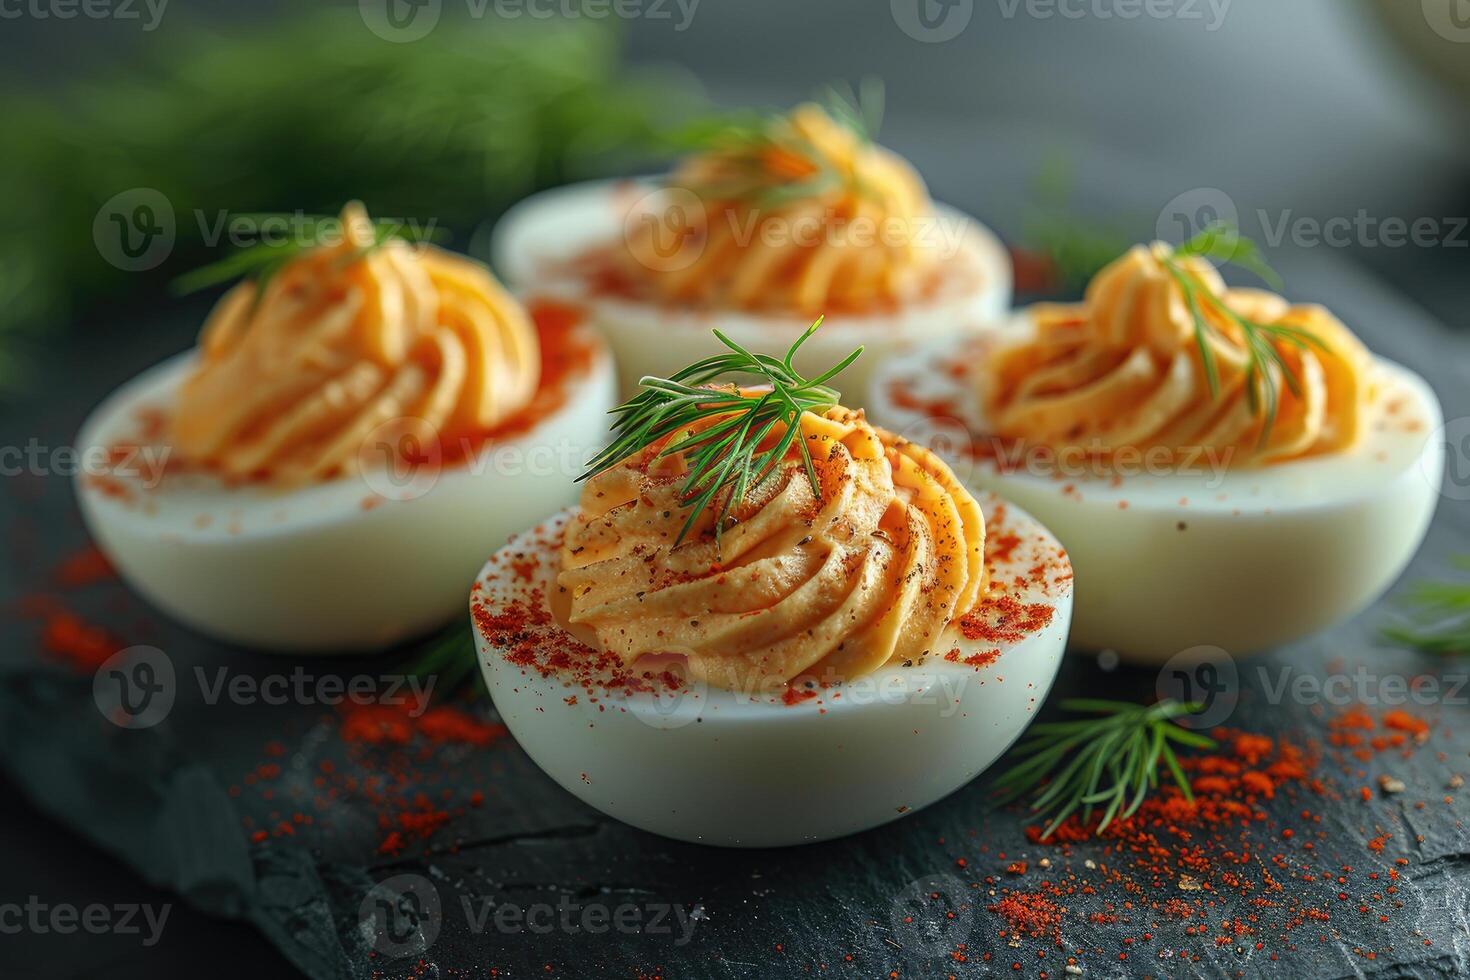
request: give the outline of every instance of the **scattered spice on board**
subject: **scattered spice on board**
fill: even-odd
[[[109,658],[126,645],[104,628],[90,622],[81,615],[66,606],[58,596],[39,594],[24,597],[17,606],[21,617],[37,620],[41,622],[40,647],[44,652],[78,673],[93,673]]]
[[[1061,932],[1064,908],[1040,891],[1015,891],[1006,895],[994,904],[987,906],[987,910],[999,915],[1006,922],[1006,928],[1001,934],[1001,938],[1009,938],[1007,934],[1047,940],[1058,948],[1062,947]]]
[[[486,720],[469,708],[449,703],[424,710],[410,698],[399,704],[349,704],[323,719],[298,744],[311,747],[311,756],[292,757],[284,745],[275,741],[266,747],[266,759],[227,790],[245,813],[242,824],[249,840],[259,844],[275,838],[294,837],[305,828],[337,839],[361,832],[364,811],[369,814],[377,836],[371,847],[378,856],[397,857],[411,851],[454,850],[456,843],[449,835],[455,820],[484,803],[485,792],[463,777],[467,760],[508,735],[504,725]]]
[[[453,705],[437,706],[417,715],[413,714],[413,704],[352,704],[344,709],[339,734],[344,741],[372,745],[408,745],[417,734],[433,742],[445,742],[482,746],[490,744],[507,734],[505,726],[480,720],[465,710]]]
[[[1325,738],[1296,740],[1221,727],[1210,732],[1217,748],[1179,754],[1194,799],[1164,779],[1133,815],[1114,820],[1099,834],[1097,815],[1084,825],[1074,813],[1046,837],[1044,821],[1026,828],[1027,843],[1051,856],[1031,861],[978,844],[997,869],[970,887],[988,888],[996,938],[1014,948],[1030,945],[1040,961],[1048,949],[1068,949],[1068,965],[1108,961],[1115,964],[1141,955],[1178,968],[1202,961],[1208,949],[1228,947],[1278,960],[1303,947],[1335,940],[1366,917],[1374,924],[1389,925],[1406,906],[1399,894],[1402,868],[1410,862],[1395,849],[1412,845],[1416,830],[1401,820],[1391,794],[1362,785],[1364,813],[1357,843],[1343,841],[1355,828],[1325,825],[1318,803],[1358,798],[1361,783],[1409,788],[1389,772],[1374,779],[1363,764],[1408,758],[1430,739],[1434,726],[1411,712],[1350,707],[1325,720]],[[1171,948],[1155,943],[1164,922],[1182,923],[1190,944]],[[1406,911],[1402,935],[1429,946]],[[1370,961],[1384,951],[1359,945],[1356,954]],[[1357,847],[1358,861],[1341,860]]]
[[[58,607],[46,614],[42,637],[42,642],[47,651],[66,660],[71,667],[82,672],[93,672],[124,646],[104,629],[89,623],[73,612]]]
[[[89,545],[69,556],[58,566],[55,574],[58,582],[64,588],[79,588],[115,578],[115,573],[109,561],[95,545]]]
[[[41,622],[39,644],[42,651],[78,673],[93,673],[112,655],[127,645],[105,628],[95,624],[69,606],[60,594],[45,592],[23,596],[14,607],[19,617]],[[94,545],[89,544],[64,558],[56,567],[52,576],[57,586],[68,592],[104,581],[115,580],[115,574],[110,563]]]

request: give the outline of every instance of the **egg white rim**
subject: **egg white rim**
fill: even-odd
[[[1022,603],[1043,602],[1054,609],[1047,625],[1015,642],[972,641],[961,638],[952,622],[934,648],[959,647],[961,651],[999,649],[1000,654],[980,668],[947,660],[941,653],[932,653],[922,662],[910,666],[894,665],[823,688],[813,697],[792,703],[701,684],[693,685],[703,702],[698,719],[704,724],[798,724],[810,719],[811,713],[823,713],[837,717],[879,706],[872,699],[833,698],[858,683],[885,691],[877,699],[906,703],[948,688],[950,681],[986,683],[990,678],[1002,683],[1006,664],[1011,658],[1037,652],[1035,647],[1055,645],[1058,663],[1049,674],[1047,686],[1055,679],[1070,625],[1073,592],[1070,578],[1051,594],[1034,589],[1012,595]],[[519,534],[490,558],[481,572],[471,596],[471,609],[481,602],[498,602],[497,609],[537,587],[554,588],[557,559],[550,537],[558,537],[577,511],[570,507],[542,521],[538,527]],[[473,628],[483,671],[517,670],[521,679],[512,685],[517,693],[544,694],[582,693],[586,688],[576,680],[510,664],[477,624]],[[1045,527],[1023,511],[993,494],[976,494],[988,516],[996,504],[1005,504],[1007,528],[1025,531],[1031,545],[994,570],[998,577],[1003,569],[1035,565],[1035,554],[1045,549],[1071,569],[1062,547]],[[627,711],[658,728],[665,713],[658,707],[659,695],[648,691],[599,690],[595,695],[611,709]],[[497,576],[515,554],[537,553],[539,559],[533,576],[517,582],[518,575]],[[1031,693],[1039,707],[1048,692],[1039,688]]]
[[[248,532],[231,531],[226,520],[214,520],[207,526],[190,525],[157,529],[162,533],[182,535],[195,542],[225,544],[245,537],[251,540],[291,535],[306,527],[317,529],[373,518],[389,506],[414,504],[414,499],[377,498],[373,509],[362,509],[360,501],[374,493],[361,474],[349,474],[285,489],[254,483],[231,485],[207,473],[190,473],[190,486],[175,493],[172,499],[162,487],[140,488],[139,495],[162,505],[199,506],[208,501],[221,506],[233,501],[252,510],[296,506],[284,519],[252,526]],[[177,390],[198,358],[197,349],[190,348],[149,367],[113,390],[88,414],[77,434],[78,453],[84,453],[128,439],[129,416],[140,408],[173,406]],[[583,408],[581,397],[588,379],[612,371],[611,354],[599,334],[585,326],[577,326],[578,342],[587,344],[593,355],[588,364],[558,380],[569,395],[556,409],[510,438],[487,441],[472,458],[443,467],[437,478],[442,481],[496,478],[478,470],[476,463],[504,447],[531,444],[554,423]],[[144,526],[157,527],[156,519],[133,502],[121,502],[89,485],[90,474],[77,474],[76,493],[94,507],[111,511],[112,518],[151,523]]]
[[[1399,448],[1399,458],[1394,465],[1369,458],[1376,444],[1408,439],[1410,433],[1370,431],[1363,443],[1350,452],[1291,460],[1262,467],[1227,468],[1222,478],[1231,488],[1203,485],[1197,476],[1175,473],[1124,476],[1119,484],[1106,473],[1072,474],[1033,473],[1023,468],[1003,470],[985,457],[958,460],[948,453],[945,458],[958,470],[969,466],[989,479],[1060,492],[1071,484],[1090,501],[1127,504],[1130,508],[1218,514],[1332,510],[1373,495],[1360,478],[1353,487],[1338,479],[1346,467],[1389,466],[1374,482],[1384,488],[1421,466],[1436,447],[1431,441],[1444,425],[1442,409],[1429,383],[1409,368],[1374,354],[1372,369],[1410,394],[1426,416],[1412,452]],[[1021,310],[1004,330],[988,336],[968,336],[907,347],[878,365],[872,377],[867,401],[876,423],[923,441],[942,425],[919,410],[897,406],[887,391],[894,380],[920,381],[919,397],[943,399],[957,410],[952,420],[965,428],[972,439],[990,438],[982,433],[984,414],[978,385],[965,384],[937,366],[969,347],[979,348],[1002,340],[1027,314]],[[1254,481],[1248,492],[1237,492],[1234,487]],[[1181,496],[1188,499],[1187,506],[1176,503]]]
[[[661,188],[663,177],[644,176],[632,178],[586,181],[546,190],[521,200],[502,216],[492,234],[491,263],[504,282],[518,292],[545,294],[585,304],[628,319],[639,314],[679,328],[707,329],[711,326],[749,331],[765,330],[789,341],[791,331],[810,325],[811,318],[801,314],[758,313],[742,310],[694,309],[588,295],[580,282],[570,279],[546,279],[545,263],[567,259],[595,245],[618,239],[625,216],[610,205],[622,187],[648,194]],[[975,289],[892,311],[834,316],[842,333],[858,341],[892,340],[895,328],[975,304],[982,298],[996,297],[1002,310],[1009,304],[1014,273],[1009,253],[996,235],[977,218],[939,202],[932,202],[936,217],[963,230],[965,246],[978,257],[982,280]],[[566,213],[575,208],[574,235],[557,237],[557,249],[540,251],[525,242],[548,216]]]

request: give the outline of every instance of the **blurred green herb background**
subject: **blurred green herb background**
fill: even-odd
[[[199,26],[126,67],[104,67],[56,92],[0,95],[7,142],[0,170],[0,368],[11,368],[28,332],[57,329],[107,303],[154,292],[171,277],[218,256],[202,244],[221,214],[271,211],[333,214],[347,198],[361,198],[375,215],[431,221],[454,232],[453,246],[466,250],[468,234],[518,199],[541,187],[581,177],[651,168],[670,145],[666,135],[702,111],[702,100],[686,76],[623,68],[616,24],[586,20],[515,24],[490,18],[445,24],[413,44],[389,44],[365,29],[355,10],[316,11],[248,33],[221,34]],[[126,272],[109,263],[93,239],[93,223],[105,202],[132,187],[157,190],[172,207],[178,238],[163,264],[147,272]]]

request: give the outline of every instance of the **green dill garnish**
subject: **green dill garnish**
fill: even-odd
[[[1130,241],[1121,232],[1083,227],[1069,218],[1038,213],[1026,218],[1023,234],[1024,239],[1049,261],[1055,276],[1047,277],[1057,285],[1071,289],[1084,285],[1128,248]]]
[[[819,317],[794,343],[783,358],[749,352],[716,329],[713,334],[729,351],[705,358],[666,378],[644,376],[639,383],[644,390],[612,410],[614,440],[590,462],[579,482],[607,470],[658,441],[709,419],[712,424],[672,439],[658,451],[657,459],[683,453],[690,467],[678,497],[690,512],[674,544],[679,546],[704,511],[718,504],[714,522],[716,545],[732,509],[771,472],[794,444],[798,450],[814,494],[821,492],[811,453],[800,435],[803,412],[822,413],[840,404],[840,392],[826,385],[863,353],[861,346],[815,378],[804,378],[793,365],[794,355],[823,322]],[[749,395],[742,394],[735,381],[736,377],[753,378],[771,390]],[[782,434],[766,451],[759,448],[778,425],[785,426]]]
[[[1421,652],[1442,655],[1470,654],[1470,582],[1420,582],[1409,588],[1404,601],[1414,609],[1413,621],[1383,628],[1382,634],[1386,640]],[[1470,555],[1453,560],[1455,567],[1470,571]]]
[[[704,123],[685,131],[683,142],[691,149],[715,154],[719,159],[719,177],[687,188],[705,201],[737,201],[759,208],[780,208],[797,201],[813,198],[845,186],[855,194],[869,193],[853,175],[844,174],[829,164],[811,143],[792,130],[786,114],[778,113],[763,117],[745,112],[720,123]],[[855,93],[851,86],[828,86],[820,98],[821,107],[837,122],[866,143],[871,143],[881,126],[885,101],[884,86],[879,78],[863,78]],[[804,162],[811,172],[790,175],[773,183],[769,163],[779,156]]]
[[[184,295],[225,283],[243,279],[253,280],[257,287],[257,297],[262,294],[268,281],[290,262],[304,253],[328,243],[341,242],[344,232],[340,218],[334,216],[262,213],[237,215],[234,219],[247,222],[256,228],[264,228],[267,222],[285,222],[291,229],[289,240],[263,240],[245,247],[222,259],[179,276],[171,284],[177,294]],[[421,228],[383,219],[372,220],[374,236],[371,244],[357,249],[344,258],[350,261],[361,258],[393,239],[415,242],[438,240],[444,236],[434,227]]]
[[[1219,367],[1210,341],[1213,336],[1233,345],[1237,341],[1222,331],[1219,320],[1237,327],[1246,358],[1244,382],[1248,406],[1253,414],[1264,416],[1258,446],[1265,447],[1278,414],[1280,398],[1278,383],[1272,371],[1279,371],[1292,395],[1301,396],[1300,380],[1285,359],[1279,345],[1288,345],[1303,350],[1312,347],[1330,353],[1322,340],[1310,332],[1290,325],[1262,323],[1235,312],[1178,258],[1202,257],[1220,264],[1234,264],[1253,273],[1274,288],[1282,288],[1279,276],[1266,264],[1255,245],[1226,223],[1214,223],[1175,249],[1172,256],[1163,260],[1164,267],[1182,291],[1193,322],[1195,337],[1212,395],[1217,399],[1220,394]]]
[[[865,142],[873,142],[881,128],[885,110],[886,96],[885,85],[881,79],[873,76],[867,76],[860,80],[857,90],[846,84],[829,86],[825,91],[822,103],[828,114],[854,132]]]
[[[1131,817],[1159,782],[1159,767],[1162,762],[1186,799],[1193,801],[1192,790],[1174,751],[1173,743],[1201,749],[1214,748],[1214,740],[1179,726],[1174,719],[1198,713],[1204,706],[1167,699],[1150,706],[1108,700],[1070,699],[1060,702],[1065,711],[1094,713],[1100,717],[1034,724],[1011,755],[1023,759],[994,781],[1000,793],[994,803],[1001,806],[1029,795],[1034,796],[1027,809],[1041,818],[1054,814],[1041,836],[1045,840],[1074,812],[1085,826],[1099,808],[1103,814],[1095,832],[1101,832],[1115,820]]]
[[[475,626],[458,621],[416,645],[405,668],[409,675],[434,682],[433,693],[436,700],[448,700],[475,681],[466,692],[475,698],[484,692],[474,639]]]
[[[1040,164],[1033,185],[1034,206],[1029,207],[1023,221],[1022,240],[1050,261],[1056,284],[1065,288],[1074,289],[1085,285],[1100,271],[1128,250],[1134,240],[1124,229],[1113,225],[1080,220],[1072,203],[1073,167],[1068,157],[1055,152]]]

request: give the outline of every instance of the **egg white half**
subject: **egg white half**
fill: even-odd
[[[929,655],[912,664],[891,666],[793,700],[782,685],[741,693],[688,683],[649,690],[606,689],[569,669],[544,670],[517,658],[518,643],[529,643],[541,658],[567,634],[552,622],[553,637],[519,634],[505,623],[507,610],[543,609],[556,588],[560,539],[573,511],[563,512],[513,540],[487,563],[470,597],[482,669],[499,714],[530,757],[565,789],[602,812],[645,830],[686,841],[734,847],[784,846],[833,838],[883,825],[944,797],[989,767],[1026,727],[1044,700],[1060,664],[1071,614],[1071,568],[1054,538],[1029,516],[1005,504],[1004,527],[1019,540],[992,568],[1018,602],[1049,608],[1046,624],[1016,640],[967,639],[952,625]],[[1000,502],[986,494],[980,501],[990,519]]]
[[[600,447],[616,388],[611,358],[596,334],[580,328],[577,340],[594,351],[585,368],[559,380],[567,392],[561,406],[527,430],[489,443],[464,462],[371,470],[297,488],[279,489],[266,484],[229,485],[207,472],[167,472],[160,480],[119,459],[119,471],[103,480],[84,474],[75,483],[82,514],[93,537],[126,582],[156,606],[185,624],[224,640],[265,649],[324,653],[374,651],[447,623],[462,606],[464,589],[493,547],[553,507],[576,500],[578,468]],[[82,453],[134,440],[139,413],[170,406],[195,360],[191,351],[163,362],[119,388],[90,415],[77,438]]]
[[[617,359],[621,394],[630,395],[644,375],[667,376],[699,359],[725,350],[711,334],[714,327],[750,350],[782,354],[812,322],[804,315],[767,315],[741,311],[694,310],[589,294],[585,281],[567,271],[567,261],[596,247],[622,241],[629,208],[658,186],[652,181],[588,181],[540,193],[517,204],[497,223],[492,244],[492,262],[505,283],[524,296],[548,296],[578,304],[590,311],[592,322],[605,333]],[[1009,255],[998,239],[978,221],[951,208],[935,204],[937,234],[965,251],[979,273],[974,287],[961,294],[895,311],[862,315],[833,313],[826,316],[823,327],[804,345],[796,361],[798,369],[810,373],[824,372],[861,344],[866,353],[838,377],[836,384],[856,397],[865,391],[870,372],[906,339],[938,339],[982,330],[1002,319],[1011,302],[1013,273]]]
[[[1369,434],[1356,450],[1258,468],[1227,468],[1205,453],[1169,466],[1142,457],[1130,460],[1127,473],[1076,460],[1057,463],[1005,449],[988,437],[976,367],[998,338],[993,336],[909,350],[878,368],[868,391],[869,416],[879,425],[936,447],[968,485],[1002,494],[1032,512],[1057,534],[1072,558],[1081,584],[1072,639],[1080,648],[1115,650],[1127,660],[1160,664],[1175,656],[1218,657],[1210,646],[1238,656],[1285,644],[1352,616],[1380,596],[1401,573],[1423,540],[1436,504],[1444,463],[1441,408],[1424,379],[1397,364],[1376,358],[1373,369],[1380,389]]]

